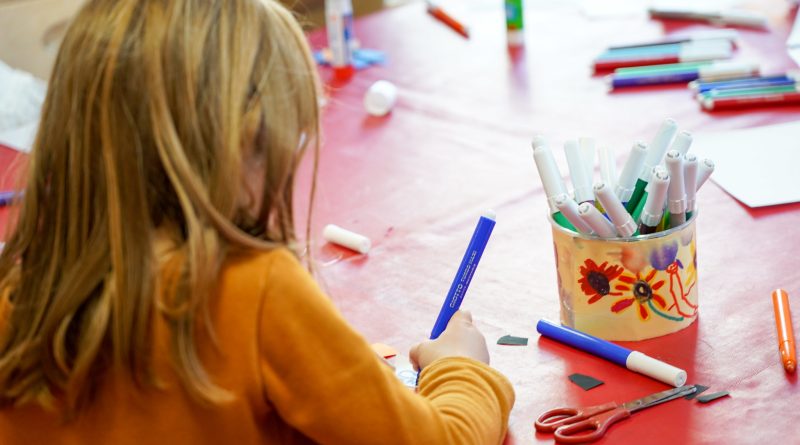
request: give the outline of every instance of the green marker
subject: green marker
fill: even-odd
[[[523,44],[524,42],[523,0],[505,0],[506,25],[508,44],[511,46],[518,46]]]
[[[754,95],[789,93],[793,93],[798,92],[798,87],[795,85],[784,85],[782,86],[761,87],[720,90],[712,90],[700,95],[700,99],[713,99],[735,97],[743,97]]]
[[[626,206],[627,211],[634,211],[641,201],[646,190],[647,184],[652,174],[653,168],[659,165],[669,147],[671,141],[677,131],[677,124],[672,118],[666,118],[648,147],[648,153],[641,171],[631,198]]]
[[[641,172],[648,153],[648,147],[642,142],[636,142],[633,146],[617,181],[616,185],[615,192],[620,201],[624,203],[627,211],[632,213],[636,203],[631,203],[637,183],[637,179]]]
[[[646,74],[685,72],[693,72],[704,66],[707,66],[713,63],[709,61],[702,62],[695,62],[657,65],[636,67],[618,68],[614,70],[614,76],[638,76]]]
[[[576,232],[575,228],[558,209],[555,203],[556,197],[567,192],[553,155],[542,137],[536,136],[532,142],[533,150],[533,156],[542,182],[553,219],[561,226]]]

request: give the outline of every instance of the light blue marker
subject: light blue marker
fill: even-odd
[[[590,335],[562,325],[557,324],[542,318],[537,324],[537,331],[544,336],[597,356],[634,371],[676,387],[682,386],[686,383],[687,375],[685,371],[636,351],[632,351],[605,340]]]
[[[479,220],[445,300],[430,335],[430,339],[437,339],[445,329],[454,313],[458,311],[495,225],[496,214],[488,210]]]

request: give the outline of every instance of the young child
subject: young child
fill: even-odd
[[[414,346],[410,359],[423,370],[417,394],[405,387],[335,309],[291,251],[297,246],[292,215],[293,179],[304,148],[311,142],[317,156],[318,80],[304,35],[290,13],[273,0],[89,0],[72,24],[61,47],[50,83],[17,220],[0,258],[0,444],[221,444],[496,444],[502,442],[514,396],[509,381],[490,367],[485,341],[467,313],[457,313],[441,338]]]

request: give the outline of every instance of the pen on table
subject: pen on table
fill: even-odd
[[[494,212],[488,211],[479,218],[479,219],[457,272],[438,315],[429,339],[436,339],[445,329],[453,314],[458,311],[477,267],[495,224],[496,217]]]
[[[695,8],[667,7],[649,7],[648,12],[651,17],[658,18],[701,21],[719,25],[729,25],[749,27],[763,29],[767,27],[768,23],[766,17],[757,13],[745,10],[728,9],[726,10],[707,10]]]
[[[773,86],[795,84],[800,76],[797,72],[778,75],[750,77],[709,82],[705,81],[694,81],[689,83],[689,88],[698,93],[702,93],[713,90],[720,90],[759,86]]]
[[[555,197],[563,193],[567,193],[555,160],[543,137],[536,135],[532,142],[534,160],[541,179],[552,217],[560,225],[571,230],[575,229],[573,225],[564,217],[556,207],[554,201]]]
[[[771,293],[772,299],[776,326],[777,330],[778,346],[780,357],[785,370],[791,373],[796,370],[797,363],[795,342],[789,304],[788,293],[782,289],[776,289]]]
[[[466,38],[469,38],[469,32],[467,27],[451,16],[440,7],[432,2],[428,1],[427,3],[427,11],[433,16],[448,26],[452,29]]]
[[[740,77],[755,74],[759,71],[757,65],[727,62],[714,62],[709,64],[699,63],[695,66],[675,67],[668,65],[657,65],[661,69],[645,70],[641,67],[631,71],[622,71],[630,68],[619,68],[606,78],[607,85],[612,89],[637,86],[660,85],[678,83],[688,83],[696,79],[716,80]],[[684,65],[695,65],[691,63]]]
[[[617,236],[616,227],[593,205],[589,203],[583,203],[578,206],[578,212],[580,216],[598,237],[605,238],[613,238]]]
[[[695,209],[696,200],[697,182],[698,163],[696,155],[689,153],[687,153],[684,158],[684,176],[686,196],[686,219],[689,220]]]
[[[653,167],[659,165],[671,142],[677,130],[677,125],[674,119],[668,118],[663,121],[654,137],[648,146],[648,153],[641,170],[638,172],[639,178],[636,183],[633,193],[625,208],[630,212],[633,212],[643,198],[647,183],[652,174]]]
[[[0,191],[0,207],[8,206],[14,203],[23,197],[23,192],[17,191]]]
[[[623,237],[631,237],[636,231],[637,227],[635,222],[617,197],[613,192],[609,186],[602,182],[600,182],[594,185],[594,192],[603,207],[606,211],[618,234]]]
[[[718,44],[701,43],[703,44],[691,43],[679,45],[673,49],[668,47],[662,49],[658,49],[648,54],[646,51],[642,52],[625,54],[616,53],[606,53],[595,59],[593,66],[596,72],[608,71],[620,68],[653,65],[661,65],[713,60],[730,58],[732,54],[732,44],[728,41],[723,41]]]
[[[556,206],[564,217],[571,222],[578,232],[589,235],[593,233],[591,228],[581,217],[578,211],[578,203],[568,195],[564,193],[556,196],[554,201]]]
[[[640,216],[638,229],[640,234],[643,235],[654,233],[663,215],[663,210],[670,182],[670,177],[665,169],[659,167],[653,170],[653,176],[650,181],[651,188]]]
[[[647,146],[642,142],[636,142],[632,148],[616,183],[615,191],[621,202],[625,203],[626,208],[630,213],[634,207],[629,207],[630,201],[635,189],[636,183],[643,167],[647,156],[648,150]]]
[[[725,39],[732,42],[740,36],[738,31],[730,29],[714,29],[710,30],[694,32],[690,35],[683,37],[672,37],[654,41],[621,45],[609,46],[608,50],[617,50],[637,48],[664,45],[671,45],[695,41]]]
[[[701,101],[705,99],[712,99],[716,100],[724,98],[741,97],[760,95],[778,94],[787,93],[796,93],[800,91],[800,85],[795,83],[787,85],[774,85],[724,89],[713,89],[698,95],[696,100]]]
[[[668,208],[670,215],[670,227],[676,227],[682,224],[686,221],[686,200],[685,185],[683,175],[683,162],[682,155],[676,150],[670,150],[666,155],[666,165],[670,176],[670,180],[668,190]]]
[[[591,180],[587,173],[588,170],[584,164],[584,159],[581,153],[578,142],[574,140],[569,140],[564,143],[564,148],[570,174],[574,189],[575,200],[579,203],[588,202],[594,202],[594,195],[592,191],[592,185]]]
[[[728,98],[707,98],[702,101],[703,108],[707,110],[716,110],[745,108],[757,106],[795,105],[800,103],[800,93],[780,93],[776,94],[772,94],[732,97]]]
[[[627,349],[613,343],[565,326],[560,325],[545,319],[540,319],[537,324],[537,331],[542,335],[551,339],[568,345],[604,359],[672,386],[679,387],[686,383],[687,375],[685,371],[639,352]]]

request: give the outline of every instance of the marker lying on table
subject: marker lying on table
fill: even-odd
[[[714,43],[708,42],[690,43],[679,45],[670,52],[659,49],[650,53],[640,52],[625,54],[611,52],[605,53],[596,59],[593,65],[595,72],[610,71],[618,68],[682,63],[731,58],[732,52],[732,44],[728,41],[719,41]]]
[[[653,6],[648,9],[649,15],[654,18],[700,21],[718,25],[729,25],[749,27],[763,29],[767,27],[768,23],[766,16],[747,10],[726,9],[722,10],[704,9],[695,7]]]
[[[689,83],[689,88],[698,93],[704,93],[713,90],[718,90],[733,89],[749,87],[774,86],[795,84],[800,78],[800,73],[788,73],[779,75],[763,76],[749,77],[716,81],[694,81]]]
[[[800,93],[793,93],[760,94],[756,95],[721,98],[703,98],[702,105],[705,110],[714,110],[735,109],[766,106],[779,106],[800,104]]]
[[[636,351],[632,351],[605,340],[587,334],[552,322],[548,320],[542,319],[537,324],[537,330],[541,335],[576,348],[607,360],[629,369],[670,385],[677,387],[683,386],[688,378],[685,371]]]
[[[664,205],[666,201],[667,193],[670,180],[669,175],[665,169],[659,167],[654,170],[650,183],[651,189],[647,196],[645,204],[639,220],[640,221],[638,230],[641,235],[650,234],[656,232],[657,227],[662,218]]]
[[[555,197],[563,193],[567,193],[555,160],[543,137],[537,135],[532,142],[534,160],[541,179],[553,219],[560,225],[571,230],[575,229],[573,226],[558,210],[555,205]]]
[[[430,1],[427,1],[427,11],[433,16],[464,37],[469,39],[469,33],[468,28],[450,15],[437,5]]]
[[[795,342],[789,305],[788,293],[782,289],[776,289],[771,294],[772,298],[777,332],[779,352],[782,363],[786,371],[792,373],[796,370],[797,362]]]
[[[613,74],[606,77],[606,82],[612,89],[628,87],[682,83],[688,83],[697,79],[710,80],[719,80],[746,76],[758,73],[758,65],[729,62],[725,62],[676,64],[672,65],[659,65],[647,70],[643,68],[618,68]]]
[[[702,31],[695,31],[688,35],[682,36],[675,36],[655,41],[621,45],[610,46],[607,50],[611,51],[666,45],[671,45],[692,42],[711,40],[718,40],[722,39],[734,42],[739,36],[739,32],[732,29],[711,29]]]
[[[494,212],[488,211],[480,217],[466,251],[437,318],[429,339],[437,339],[445,329],[453,314],[458,311],[477,267],[495,224],[496,217]]]

